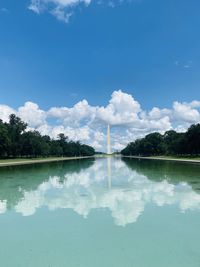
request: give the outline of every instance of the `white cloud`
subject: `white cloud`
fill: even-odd
[[[73,14],[72,12],[67,13],[62,9],[63,8],[58,7],[54,8],[51,12],[51,14],[57,18],[57,19],[66,23],[68,23],[70,18]]]
[[[30,102],[26,102],[25,105],[19,108],[17,114],[23,121],[27,122],[30,127],[35,128],[39,127],[40,126],[45,124],[46,115],[45,111],[41,110],[37,104]]]
[[[15,111],[15,110],[10,107],[6,105],[0,105],[0,119],[4,121],[4,122],[8,122],[9,120],[9,115],[16,112]]]
[[[31,2],[28,8],[32,11],[38,14],[39,14],[46,11],[53,15],[54,16],[59,20],[64,21],[62,22],[68,23],[69,19],[72,14],[72,8],[76,7],[78,5],[85,4],[83,5],[87,6],[93,1],[91,0],[31,0]]]
[[[173,105],[174,113],[174,117],[178,120],[187,122],[192,123],[199,122],[200,120],[200,114],[199,110],[198,110],[192,107],[194,106],[198,103],[197,101],[193,101],[193,102],[188,104],[186,103],[180,103],[176,101]],[[198,108],[198,105],[197,106]]]
[[[68,125],[79,126],[84,123],[85,124],[90,122],[94,117],[96,112],[96,108],[95,107],[91,107],[86,100],[83,100],[74,105],[73,108],[69,108],[65,107],[57,108],[56,107],[52,108],[48,111],[48,116],[54,118],[58,119],[58,120],[63,122],[64,125]]]
[[[105,4],[109,7],[110,7],[114,8],[117,4],[121,4],[124,2],[132,2],[129,0],[115,0],[111,1],[103,0],[100,1],[96,0],[31,0],[29,6],[28,5],[29,10],[30,10],[38,14],[45,12],[48,12],[59,20],[68,23],[70,18],[72,15],[74,10],[77,6],[81,6],[88,7],[90,4],[95,3],[99,5]]]
[[[125,93],[120,90],[118,91],[114,91],[107,107],[103,107],[97,108],[97,113],[96,115],[97,119],[101,120],[108,124],[113,125],[125,125],[133,123],[137,121],[138,119],[138,114],[141,110],[140,105],[131,95]]]
[[[160,109],[156,107],[154,107],[149,113],[149,115],[148,113],[150,119],[154,120],[158,120],[164,117],[165,116],[170,116],[171,114],[171,110],[167,109]]]
[[[188,103],[186,102],[181,103],[177,101],[173,103],[171,108],[162,108],[154,107],[149,111],[144,110],[139,103],[133,96],[122,91],[121,89],[113,92],[107,106],[91,106],[87,100],[80,101],[72,107],[53,107],[48,110],[43,110],[35,103],[27,102],[22,106],[15,110],[7,105],[0,105],[0,118],[4,121],[8,121],[10,113],[14,113],[19,116],[28,123],[30,128],[38,130],[43,135],[47,134],[54,138],[61,132],[65,134],[72,140],[77,140],[92,145],[97,149],[101,150],[105,150],[106,146],[106,134],[107,124],[111,124],[111,133],[112,147],[117,150],[121,149],[129,142],[142,137],[147,134],[154,131],[158,131],[162,133],[170,129],[174,129],[178,131],[184,131],[189,127],[191,123],[200,123],[200,101],[196,100]]]

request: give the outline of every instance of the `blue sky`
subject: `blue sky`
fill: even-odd
[[[132,95],[135,100],[139,102],[143,110],[149,111],[154,107],[171,109],[174,101],[191,103],[191,101],[200,99],[199,87],[200,83],[200,37],[199,33],[200,25],[200,2],[196,0],[174,0],[162,1],[158,0],[108,1],[97,1],[93,0],[87,5],[83,1],[70,7],[65,0],[48,0],[49,4],[44,4],[44,1],[26,0],[17,1],[11,0],[0,0],[0,103],[16,109],[27,101],[37,103],[42,110],[48,110],[53,107],[64,106],[70,108],[82,99],[86,99],[91,106],[107,106],[113,92],[120,89],[127,94]],[[69,21],[65,20],[70,15]]]

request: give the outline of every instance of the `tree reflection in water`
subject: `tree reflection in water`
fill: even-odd
[[[167,205],[169,206],[176,205],[182,213],[188,210],[200,210],[200,196],[197,190],[199,187],[199,174],[200,166],[168,162],[162,162],[124,159],[107,157],[102,159],[73,161],[54,164],[47,164],[28,167],[18,167],[3,169],[0,173],[1,180],[0,197],[0,213],[5,213],[8,209],[28,217],[34,215],[39,208],[44,207],[48,208],[50,211],[58,209],[72,209],[80,215],[86,218],[93,209],[108,209],[113,217],[115,224],[123,226],[127,224],[136,222],[139,217],[145,210],[145,205],[150,204],[161,207]]]

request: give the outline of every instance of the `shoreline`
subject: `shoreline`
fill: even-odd
[[[200,164],[200,158],[199,160],[195,159],[197,160],[193,159],[188,159],[182,158],[184,159],[175,158],[159,157],[149,157],[135,156],[122,156],[121,154],[122,159],[124,157],[124,158],[137,159],[153,160],[167,161],[178,162],[187,163]]]
[[[55,162],[66,161],[73,160],[86,159],[91,158],[95,158],[95,156],[81,156],[79,157],[62,157],[54,158],[34,159],[21,160],[17,161],[17,159],[13,159],[13,162],[12,160],[10,161],[4,162],[2,161],[4,160],[0,161],[0,168],[3,167],[26,165],[37,164],[48,163]]]

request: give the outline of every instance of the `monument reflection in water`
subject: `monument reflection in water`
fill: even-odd
[[[15,212],[25,216],[33,216],[40,208],[44,207],[51,211],[58,209],[71,209],[85,218],[89,216],[92,210],[100,209],[105,209],[109,211],[116,225],[123,226],[137,221],[140,215],[145,212],[145,207],[150,204],[159,207],[170,206],[174,206],[178,207],[179,212],[186,212],[190,210],[200,210],[199,180],[196,179],[199,174],[199,166],[193,166],[193,172],[189,165],[158,162],[154,162],[127,160],[107,156],[107,158],[94,160],[73,161],[68,163],[29,167],[18,167],[1,170],[0,174],[1,178],[0,199],[0,212],[2,215],[9,211]]]
[[[200,234],[199,230],[200,220],[200,185],[199,181],[200,166],[196,165],[165,162],[131,160],[116,158],[109,155],[105,158],[71,161],[58,163],[0,169],[0,227],[1,245],[0,252],[1,266],[6,267],[62,267],[66,266],[73,267],[81,266],[94,267],[120,267],[124,266],[129,267],[137,266],[144,267],[199,267],[200,259]]]

